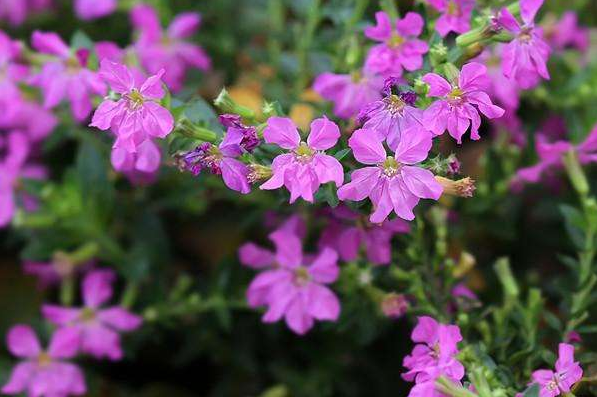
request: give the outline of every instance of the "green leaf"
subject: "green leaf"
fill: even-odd
[[[344,149],[337,151],[334,155],[335,158],[340,161],[341,160],[349,153],[351,149],[349,148],[345,148],[347,149]]]
[[[539,386],[536,384],[534,384],[532,385],[524,391],[522,397],[539,397]]]
[[[71,38],[70,45],[72,48],[79,49],[83,48],[91,50],[94,48],[94,44],[87,34],[81,30],[77,30]]]

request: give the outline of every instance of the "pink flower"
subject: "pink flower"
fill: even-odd
[[[118,147],[112,149],[111,156],[111,162],[115,170],[123,173],[133,179],[140,177],[143,178],[151,177],[159,168],[161,161],[161,154],[160,149],[153,140],[148,138],[137,146],[136,152],[131,153],[125,149]]]
[[[6,226],[11,222],[17,207],[17,200],[19,197],[17,190],[21,178],[42,179],[45,177],[45,169],[40,166],[27,164],[27,160],[30,152],[30,145],[25,135],[19,132],[12,132],[8,134],[6,142],[0,142],[0,147],[5,144],[6,156],[0,162],[0,228]],[[26,199],[26,197],[21,198]]]
[[[331,215],[327,226],[322,233],[318,244],[319,248],[329,247],[336,250],[342,260],[347,262],[356,260],[362,247],[364,247],[368,261],[375,264],[389,264],[391,260],[391,239],[397,233],[409,233],[410,225],[402,219],[387,220],[379,225],[370,223],[367,219],[361,219],[360,215],[345,205],[341,205],[331,210]]]
[[[524,89],[532,88],[537,85],[541,77],[545,79],[550,78],[546,63],[550,52],[550,47],[544,42],[542,29],[534,26],[534,18],[544,0],[520,0],[521,15],[523,23],[522,27],[511,13],[504,7],[501,11],[498,20],[500,26],[513,33],[515,37],[510,43],[506,44],[502,53],[502,68],[505,76],[516,81],[519,86]]]
[[[376,132],[368,129],[360,129],[355,131],[349,140],[349,144],[357,161],[370,166],[353,171],[351,175],[351,182],[344,185],[338,191],[339,200],[347,200],[360,201],[369,197],[373,205],[373,212],[369,219],[373,223],[382,223],[393,210],[402,219],[411,220],[415,217],[412,210],[418,203],[420,198],[439,199],[443,190],[430,171],[413,165],[426,159],[432,144],[431,133],[425,131],[421,132],[405,131],[395,151],[395,156],[388,156],[380,138]]]
[[[470,24],[471,14],[475,4],[475,0],[426,0],[430,5],[442,14],[435,23],[435,30],[444,38],[449,32],[464,33],[470,30]]]
[[[119,332],[129,332],[138,328],[142,322],[142,318],[119,306],[101,307],[113,296],[112,285],[114,278],[114,273],[107,270],[93,270],[84,277],[82,291],[84,308],[69,308],[46,304],[42,306],[42,313],[47,320],[58,326],[75,331],[80,342],[80,351],[91,355],[97,358],[102,358],[106,357],[112,360],[119,360],[123,357]]]
[[[142,84],[136,79],[130,69],[123,65],[105,59],[101,61],[100,76],[103,80],[110,84],[112,90],[121,95],[120,99],[116,101],[109,99],[104,100],[94,113],[90,126],[96,127],[101,130],[111,130],[117,137],[114,148],[121,148],[130,153],[136,153],[139,147],[147,140],[151,138],[164,138],[173,130],[174,120],[170,112],[159,104],[159,100],[164,97],[165,93],[162,87],[161,78],[164,73],[163,70],[145,80]]]
[[[106,87],[97,74],[86,67],[89,53],[88,49],[79,49],[73,55],[69,48],[56,33],[35,31],[32,35],[32,47],[42,53],[56,56],[56,60],[50,61],[44,64],[39,74],[32,78],[32,84],[41,88],[44,98],[44,107],[53,108],[67,98],[70,103],[73,116],[79,121],[86,120],[93,108],[91,100],[92,95],[105,95]]]
[[[551,48],[557,51],[561,51],[569,47],[575,48],[582,52],[586,52],[588,50],[590,43],[590,34],[589,29],[579,26],[577,14],[573,11],[566,11],[562,16],[562,18],[553,25],[545,27],[545,38]]]
[[[583,371],[578,362],[574,361],[574,346],[566,343],[559,343],[559,350],[558,359],[555,364],[555,372],[550,370],[535,370],[532,375],[533,382],[539,384],[540,388],[539,397],[554,397],[564,393],[569,393],[573,385],[582,378]]]
[[[17,97],[12,99],[12,106],[9,106],[6,113],[0,115],[0,128],[19,131],[26,135],[28,139],[31,143],[38,143],[50,134],[58,123],[57,117],[49,110],[44,108],[35,102],[27,101]]]
[[[384,93],[384,97],[380,100],[370,103],[361,109],[358,118],[358,122],[362,124],[362,128],[376,131],[382,138],[387,140],[387,143],[391,150],[395,150],[400,140],[403,133],[408,130],[412,133],[419,131],[425,133],[429,132],[423,124],[423,111],[413,106],[416,100],[417,96],[413,91],[406,91],[399,93],[392,93],[392,87],[398,84],[395,78],[389,78],[385,80]]]
[[[183,154],[179,156],[179,167],[196,175],[200,173],[202,169],[206,169],[216,175],[222,175],[223,180],[227,187],[243,194],[247,194],[251,191],[248,179],[249,171],[248,167],[236,158],[243,154],[243,140],[245,136],[242,129],[238,128],[229,129],[220,145],[216,146],[210,143],[204,142],[191,151]]]
[[[117,6],[117,0],[75,0],[74,6],[77,17],[83,20],[91,20],[103,17],[109,15],[115,11]]]
[[[6,20],[13,26],[21,25],[29,15],[29,14],[39,12],[49,8],[53,5],[51,0],[2,0],[0,3],[0,20]]]
[[[272,167],[273,176],[259,188],[267,190],[277,189],[284,185],[290,192],[290,204],[300,197],[307,201],[313,202],[313,196],[322,183],[334,182],[338,188],[343,184],[344,176],[342,165],[334,157],[324,154],[325,150],[329,149],[335,145],[340,136],[340,132],[338,126],[324,116],[311,122],[311,130],[306,143],[302,142],[297,127],[291,119],[280,117],[272,117],[268,119],[267,126],[263,132],[265,143],[275,143],[282,148],[290,151],[290,153],[279,155],[273,160]]]
[[[156,11],[148,5],[140,4],[131,11],[131,18],[133,25],[140,33],[139,39],[136,45],[143,66],[151,73],[157,73],[161,69],[165,69],[164,80],[168,87],[173,91],[177,91],[181,89],[187,69],[192,68],[203,70],[208,70],[211,66],[210,58],[201,47],[185,40],[196,33],[201,21],[200,14],[189,12],[177,15],[166,31],[162,30]]]
[[[86,393],[86,386],[83,374],[77,366],[64,360],[73,358],[77,354],[79,343],[77,331],[70,329],[60,329],[54,332],[47,350],[42,350],[35,334],[31,327],[24,325],[15,325],[9,331],[7,337],[7,345],[10,352],[23,360],[13,368],[9,381],[1,388],[4,394],[14,395],[25,393],[29,396],[57,396],[82,395]]]
[[[504,76],[500,66],[500,61],[502,57],[504,46],[500,44],[494,47],[493,51],[485,50],[475,61],[485,64],[487,68],[487,75],[489,78],[489,84],[487,87],[487,92],[492,99],[505,109],[515,111],[519,106],[519,88],[516,82]]]
[[[11,117],[14,112],[19,106],[22,101],[18,83],[25,80],[29,74],[29,67],[18,62],[18,59],[21,55],[22,45],[16,41],[14,41],[7,35],[0,30],[0,106],[3,110],[1,115],[2,119]]]
[[[574,145],[567,141],[560,140],[552,143],[547,142],[547,140],[540,135],[537,136],[536,145],[536,150],[539,157],[539,162],[532,166],[519,169],[512,183],[515,185],[525,182],[535,183],[539,181],[542,175],[547,171],[554,168],[560,168],[562,165],[562,158],[564,154],[570,150],[576,150],[579,160],[583,164],[587,164],[597,162],[597,124],[582,143]]]
[[[403,19],[398,18],[393,26],[390,18],[387,13],[381,11],[376,13],[376,26],[365,28],[365,35],[371,39],[382,43],[370,48],[365,64],[365,69],[386,76],[401,76],[403,70],[412,71],[420,69],[423,64],[423,56],[429,49],[427,43],[416,38],[421,34],[424,24],[423,18],[418,13],[408,12]]]
[[[363,107],[371,102],[381,99],[380,92],[383,86],[383,77],[363,71],[350,74],[345,74],[323,73],[316,78],[313,84],[313,89],[324,98],[334,103],[334,114],[340,118],[349,119],[356,116]]]
[[[439,376],[444,375],[451,379],[458,381],[463,378],[465,371],[464,367],[456,358],[458,351],[457,345],[462,339],[458,326],[441,324],[432,318],[427,316],[418,317],[418,322],[412,333],[411,338],[416,344],[411,354],[405,357],[403,361],[403,366],[409,370],[401,375],[406,381],[416,381],[417,384],[437,379]]]
[[[409,393],[407,397],[451,397],[438,391],[435,385],[435,380],[429,380],[429,381],[418,383],[413,386]]]
[[[341,305],[335,294],[324,285],[332,283],[337,279],[339,272],[337,264],[338,255],[333,249],[325,248],[316,256],[303,256],[301,240],[294,233],[287,229],[279,229],[268,236],[277,248],[275,253],[250,243],[242,246],[239,251],[241,263],[256,269],[267,269],[260,273],[251,283],[247,291],[247,299],[250,307],[267,306],[268,308],[262,319],[266,323],[276,322],[284,317],[289,329],[302,336],[314,326],[314,320],[336,321],[339,315]]]
[[[463,66],[457,82],[451,84],[440,76],[434,73],[428,73],[423,77],[423,81],[430,85],[428,96],[443,98],[434,102],[424,113],[424,125],[436,135],[442,134],[447,129],[449,133],[460,145],[462,137],[471,125],[471,139],[476,140],[481,139],[478,132],[481,122],[479,111],[489,118],[501,117],[505,110],[493,104],[485,91],[488,83],[485,66],[479,63],[472,62]]]

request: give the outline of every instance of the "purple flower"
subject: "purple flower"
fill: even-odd
[[[114,278],[114,272],[106,270],[93,270],[86,275],[83,281],[82,291],[84,308],[69,308],[46,304],[42,306],[42,312],[45,318],[52,323],[65,329],[73,330],[76,334],[80,343],[80,351],[91,355],[97,358],[102,358],[106,357],[112,360],[118,360],[122,358],[122,352],[119,332],[129,332],[138,328],[142,322],[142,318],[119,306],[101,307],[113,296],[112,285]]]
[[[159,100],[164,97],[165,93],[162,87],[161,78],[164,73],[163,69],[155,75],[150,77],[141,84],[134,77],[130,69],[123,65],[105,59],[101,61],[100,76],[103,80],[110,84],[112,90],[121,95],[118,101],[107,99],[102,102],[93,115],[91,126],[104,130],[110,129],[117,137],[114,148],[122,148],[131,153],[136,153],[138,147],[148,139],[153,138],[164,138],[173,130],[174,120],[170,112],[159,104]]]
[[[242,135],[242,138],[239,144],[244,151],[251,153],[260,144],[260,140],[257,134],[257,130],[255,126],[247,126],[243,124],[241,116],[233,114],[224,114],[219,116],[219,120],[222,125],[227,128],[227,134],[233,135],[235,136]]]
[[[458,326],[441,324],[432,318],[427,316],[418,317],[418,322],[412,333],[411,338],[416,344],[411,354],[405,357],[403,361],[403,366],[409,370],[401,375],[407,381],[415,381],[417,384],[432,381],[443,375],[451,379],[458,381],[463,378],[465,371],[464,367],[456,358],[458,351],[457,345],[462,339]]]
[[[185,40],[196,33],[202,20],[199,14],[190,12],[180,14],[176,16],[166,31],[162,30],[156,11],[150,5],[140,4],[131,10],[131,20],[134,26],[139,32],[139,38],[136,44],[137,51],[144,67],[151,73],[156,74],[160,69],[165,69],[164,80],[171,91],[177,91],[181,89],[187,69],[192,68],[203,70],[208,70],[211,66],[210,58],[201,47]]]
[[[366,219],[362,219],[359,213],[353,211],[344,204],[332,209],[328,224],[322,233],[318,244],[319,248],[329,247],[336,250],[342,260],[347,262],[356,260],[362,247],[365,248],[367,260],[372,263],[382,265],[391,263],[391,239],[397,233],[409,233],[410,225],[402,219],[387,220],[380,224],[372,224]]]
[[[373,205],[373,212],[369,219],[373,223],[382,223],[393,210],[402,219],[411,220],[415,217],[412,210],[418,203],[420,198],[439,199],[443,190],[430,171],[413,165],[426,159],[432,144],[431,133],[425,131],[421,132],[406,131],[398,144],[394,156],[387,156],[386,150],[383,146],[382,140],[376,132],[368,129],[360,129],[355,131],[349,140],[349,144],[357,161],[370,166],[353,171],[351,175],[351,182],[344,185],[338,191],[339,200],[347,200],[360,201],[369,197]]]
[[[117,0],[75,0],[74,6],[77,17],[83,20],[91,20],[103,17],[109,15],[115,11],[117,6]]]
[[[550,52],[550,47],[544,42],[542,29],[534,26],[534,18],[544,0],[520,0],[521,16],[524,23],[521,26],[511,13],[505,7],[501,11],[498,20],[499,25],[514,34],[515,38],[510,43],[506,44],[502,53],[502,68],[505,76],[516,81],[521,88],[526,89],[536,86],[541,78],[548,79],[550,78],[546,63]]]
[[[485,66],[479,63],[472,62],[463,66],[456,83],[451,84],[440,76],[434,73],[428,73],[423,77],[423,81],[430,85],[428,96],[443,98],[434,102],[424,113],[424,125],[436,135],[440,135],[447,129],[449,133],[460,145],[462,137],[471,125],[471,139],[476,140],[481,139],[478,132],[481,122],[479,111],[489,118],[501,117],[505,110],[493,104],[485,91],[488,83]]]
[[[355,72],[351,74],[336,74],[327,72],[319,75],[315,80],[313,84],[313,89],[324,98],[334,103],[334,114],[340,118],[349,119],[356,116],[363,107],[369,103],[379,100],[381,96],[380,92],[383,86],[383,77],[370,73],[365,70],[362,72]]]
[[[1,389],[4,394],[14,395],[25,393],[29,396],[57,396],[82,395],[86,393],[86,386],[83,374],[77,365],[65,361],[77,355],[79,343],[79,335],[74,329],[60,329],[54,332],[47,350],[43,350],[33,330],[28,325],[15,325],[9,331],[7,337],[7,345],[9,350],[13,355],[23,359],[20,363],[15,366],[8,381]]]
[[[442,14],[435,23],[435,30],[444,38],[449,32],[464,33],[470,30],[470,24],[471,14],[475,4],[475,0],[427,0],[428,3],[434,8]]]
[[[408,91],[397,94],[391,93],[391,87],[387,87],[393,82],[393,77],[386,80],[387,93],[385,97],[380,100],[370,103],[361,109],[357,120],[362,124],[362,128],[376,131],[382,138],[387,140],[388,146],[394,151],[399,143],[402,135],[407,131],[414,133],[422,132],[425,135],[428,131],[423,124],[423,111],[413,106],[416,99],[416,94],[412,92]]]
[[[588,50],[590,43],[590,34],[589,29],[578,26],[578,19],[577,14],[573,11],[566,11],[563,14],[561,19],[555,23],[545,27],[545,38],[551,48],[557,51],[562,51],[569,47],[575,48],[582,52],[586,52]]]
[[[574,361],[574,346],[566,343],[559,343],[559,350],[558,359],[555,364],[555,371],[549,370],[535,370],[532,375],[533,383],[537,383],[540,387],[539,397],[554,397],[564,393],[569,393],[573,385],[579,381],[582,377],[583,371],[578,362]]]
[[[24,134],[17,132],[10,132],[7,137],[6,142],[0,142],[0,148],[6,152],[4,158],[0,159],[0,228],[6,226],[11,222],[17,207],[18,191],[19,182],[21,178],[38,179],[43,179],[46,175],[45,169],[40,166],[27,164],[27,160],[30,152],[30,144]],[[21,198],[26,199],[26,197]]]
[[[44,64],[39,74],[32,78],[32,84],[39,87],[42,91],[44,98],[44,107],[53,108],[67,98],[70,103],[73,116],[79,121],[86,120],[93,108],[91,97],[95,95],[105,95],[106,87],[97,74],[87,68],[87,57],[90,52],[86,49],[79,49],[73,54],[69,48],[56,33],[35,31],[32,35],[32,47],[42,53],[52,55],[57,58]]]
[[[250,186],[247,178],[249,174],[249,170],[247,166],[236,158],[240,156],[243,152],[243,148],[242,144],[244,137],[242,129],[229,129],[219,147],[206,142],[199,145],[192,151],[179,155],[179,167],[196,175],[198,175],[204,167],[213,174],[222,175],[223,180],[227,187],[243,194],[250,193]]]
[[[311,130],[306,143],[302,141],[296,126],[290,118],[272,117],[268,119],[267,126],[263,132],[265,142],[273,143],[291,152],[277,156],[273,161],[272,168],[273,176],[259,187],[269,191],[284,186],[290,191],[290,204],[300,197],[307,201],[313,202],[313,196],[322,183],[334,182],[338,188],[343,184],[344,176],[342,165],[334,157],[324,154],[326,150],[334,146],[341,135],[338,126],[324,116],[315,120],[311,124]]]
[[[299,335],[303,335],[313,327],[315,320],[337,321],[340,311],[340,303],[334,292],[324,285],[335,282],[340,271],[337,265],[338,255],[334,250],[325,247],[317,256],[303,255],[301,241],[292,231],[283,228],[271,233],[269,237],[276,247],[275,253],[252,244],[240,246],[239,255],[242,263],[253,268],[266,268],[251,283],[247,291],[247,299],[250,307],[267,306],[268,308],[262,319],[266,323],[276,322],[284,318],[289,328]]]
[[[423,64],[423,55],[428,52],[429,48],[427,43],[416,38],[421,34],[424,24],[423,18],[418,13],[408,12],[403,19],[398,18],[393,26],[390,18],[387,13],[381,11],[376,13],[376,26],[365,28],[365,34],[368,38],[382,43],[374,46],[369,50],[365,64],[365,69],[372,72],[381,74],[386,77],[391,76],[401,76],[403,70],[412,71],[420,69]]]
[[[539,162],[532,166],[519,169],[512,183],[516,185],[526,182],[535,183],[539,181],[542,175],[547,171],[554,168],[560,168],[562,165],[562,158],[564,154],[570,150],[576,150],[579,161],[583,164],[587,164],[597,162],[597,126],[596,124],[591,132],[581,144],[574,145],[567,141],[560,140],[550,144],[542,135],[537,135],[536,146],[536,150],[539,157]]]

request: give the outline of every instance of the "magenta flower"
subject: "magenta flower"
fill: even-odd
[[[373,212],[369,219],[373,223],[382,223],[393,210],[402,219],[411,220],[415,217],[412,210],[418,203],[420,198],[439,199],[443,191],[442,187],[435,179],[433,174],[429,170],[413,165],[426,159],[432,144],[431,132],[414,132],[408,131],[404,133],[396,149],[394,156],[388,156],[383,146],[381,137],[374,131],[366,129],[360,129],[355,131],[349,140],[349,144],[357,161],[370,166],[353,171],[351,175],[351,182],[344,185],[338,191],[339,200],[348,200],[359,201],[369,197],[373,205]]]
[[[471,14],[475,4],[475,0],[427,0],[428,3],[435,9],[441,13],[441,15],[435,23],[435,30],[444,38],[449,32],[464,33],[470,30],[470,24]]]
[[[424,24],[423,18],[418,13],[408,12],[403,19],[398,18],[393,26],[390,18],[387,13],[381,11],[376,13],[376,26],[365,28],[365,34],[368,38],[382,43],[374,46],[369,50],[365,64],[366,70],[381,74],[386,77],[393,76],[401,76],[404,68],[408,71],[414,71],[420,69],[423,64],[423,55],[428,52],[429,48],[427,43],[416,38],[421,34]]]
[[[90,52],[86,49],[78,49],[74,55],[69,48],[56,33],[35,31],[32,35],[32,47],[42,53],[55,56],[56,60],[50,61],[44,64],[39,74],[32,78],[32,84],[39,87],[42,91],[44,98],[44,107],[53,108],[66,99],[70,102],[72,114],[79,121],[86,120],[93,108],[91,97],[95,95],[105,95],[106,87],[97,74],[87,68],[87,58]]]
[[[488,84],[485,66],[479,63],[472,62],[463,66],[457,82],[451,84],[440,76],[434,73],[429,73],[424,76],[423,81],[430,85],[428,95],[432,97],[440,97],[441,99],[435,101],[424,113],[424,125],[436,135],[440,135],[447,129],[449,133],[460,144],[464,134],[471,126],[471,139],[476,140],[481,139],[478,132],[481,122],[479,111],[489,118],[501,117],[505,110],[493,104],[485,91]]]
[[[370,223],[367,219],[363,219],[359,214],[343,204],[331,210],[328,224],[322,233],[318,244],[319,248],[329,247],[335,249],[343,261],[355,261],[359,256],[359,251],[364,247],[368,262],[381,265],[389,264],[391,260],[391,241],[393,236],[398,233],[409,233],[410,225],[402,219],[387,220],[379,225]]]
[[[284,317],[289,328],[301,336],[313,327],[315,320],[336,321],[340,312],[340,304],[338,298],[326,285],[335,282],[340,271],[337,265],[338,255],[334,250],[325,247],[317,256],[303,255],[301,241],[295,234],[286,228],[277,230],[268,236],[277,248],[275,253],[252,244],[240,246],[239,254],[241,263],[253,268],[267,268],[251,282],[247,291],[248,304],[252,307],[267,306],[268,308],[262,319],[265,323],[277,322]]]
[[[505,76],[516,81],[521,88],[526,89],[536,86],[541,78],[548,79],[550,78],[546,64],[551,50],[543,38],[542,29],[534,25],[534,18],[544,0],[520,0],[521,15],[524,25],[519,24],[512,14],[504,7],[501,11],[498,20],[499,25],[514,34],[515,38],[509,43],[505,45],[502,55],[502,68]]]
[[[80,351],[91,355],[97,358],[102,358],[106,357],[112,360],[119,360],[123,356],[119,332],[129,332],[138,328],[142,322],[142,318],[119,306],[101,308],[113,296],[112,285],[115,277],[113,271],[103,270],[93,270],[84,277],[82,291],[84,308],[69,308],[46,304],[42,306],[42,313],[47,320],[56,325],[64,328],[74,330],[80,342]]]
[[[383,77],[368,72],[365,70],[362,72],[355,72],[351,74],[336,74],[327,72],[320,75],[316,78],[313,84],[313,89],[325,99],[334,102],[334,114],[340,118],[349,119],[356,116],[363,107],[369,103],[379,100],[381,96],[380,92],[383,86]]]
[[[277,145],[291,152],[277,156],[273,161],[272,166],[273,177],[260,186],[260,189],[271,190],[285,186],[290,192],[290,203],[295,202],[297,198],[302,197],[305,201],[313,202],[315,193],[323,183],[334,182],[338,188],[343,184],[344,176],[342,166],[336,158],[325,154],[325,150],[329,149],[335,145],[340,136],[340,132],[338,126],[324,116],[315,120],[311,124],[311,130],[306,143],[302,142],[297,127],[291,119],[280,117],[272,117],[268,119],[267,126],[263,132],[265,142]]]
[[[117,0],[75,0],[74,6],[77,17],[83,20],[91,20],[103,17],[112,14],[116,10],[117,4]]]
[[[557,51],[562,51],[565,49],[570,47],[575,48],[582,52],[586,52],[588,50],[590,43],[590,34],[589,29],[579,26],[577,14],[573,11],[566,11],[563,14],[561,19],[551,26],[545,26],[545,38],[549,44],[549,47]]]
[[[104,100],[94,113],[90,126],[96,127],[101,130],[111,130],[117,137],[114,147],[124,149],[130,153],[136,153],[138,147],[148,139],[153,138],[164,138],[173,130],[174,120],[170,112],[159,104],[159,100],[164,97],[165,93],[162,87],[161,78],[165,74],[163,70],[145,80],[142,84],[136,79],[130,69],[123,65],[105,59],[101,61],[100,77],[110,85],[113,91],[121,95],[120,99],[116,101],[109,99]]]
[[[411,354],[405,357],[403,361],[403,366],[409,370],[401,375],[406,381],[416,381],[416,383],[422,383],[436,379],[442,375],[446,376],[451,379],[458,381],[463,378],[465,371],[464,367],[456,358],[458,351],[457,345],[462,339],[458,326],[441,324],[432,318],[427,316],[418,317],[418,322],[412,333],[411,338],[416,344]]]
[[[541,135],[537,136],[536,145],[536,150],[539,157],[539,162],[532,166],[519,169],[512,183],[516,185],[526,182],[534,183],[538,182],[543,174],[549,170],[562,167],[562,156],[570,150],[575,150],[582,165],[597,162],[597,124],[582,143],[574,145],[567,141],[560,140],[552,143],[547,142]]]
[[[358,121],[362,126],[362,128],[375,131],[386,140],[390,149],[395,150],[401,138],[402,134],[407,132],[414,133],[422,132],[425,135],[428,131],[423,124],[423,111],[413,106],[417,97],[415,93],[411,91],[407,91],[397,94],[392,92],[392,87],[397,83],[395,78],[388,78],[385,83],[384,92],[384,97],[380,100],[370,103],[362,108],[358,116]]]
[[[539,397],[554,397],[564,393],[569,393],[573,385],[579,381],[582,377],[583,371],[578,362],[574,361],[574,346],[566,343],[559,343],[559,350],[558,359],[555,364],[555,372],[551,370],[535,370],[532,375],[533,382],[538,384],[540,387]]]
[[[15,366],[8,381],[2,388],[2,393],[12,395],[25,393],[29,396],[58,396],[81,395],[86,394],[86,386],[83,374],[77,365],[66,362],[77,354],[79,344],[78,333],[71,329],[60,329],[54,332],[47,350],[43,350],[33,330],[28,325],[15,325],[8,331],[7,342],[8,349],[13,355],[23,359],[20,363]]]
[[[157,74],[160,69],[165,69],[164,81],[173,92],[181,89],[187,69],[192,68],[203,70],[208,70],[211,66],[210,58],[201,47],[185,40],[196,33],[202,20],[198,13],[187,12],[176,16],[166,31],[162,30],[157,13],[152,7],[141,3],[131,11],[131,18],[133,25],[140,33],[136,47],[142,63],[149,73]]]
[[[46,176],[45,169],[40,166],[27,164],[27,159],[30,152],[30,145],[28,140],[22,133],[16,132],[11,132],[8,136],[5,142],[0,142],[0,146],[5,145],[6,156],[0,160],[0,228],[6,226],[11,222],[17,207],[18,193],[18,186],[21,178],[38,179],[42,179]],[[26,197],[20,197],[25,201]]]

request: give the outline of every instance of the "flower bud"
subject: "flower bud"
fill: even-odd
[[[397,294],[392,292],[385,295],[381,303],[381,310],[384,315],[389,318],[393,319],[397,319],[401,317],[405,314],[409,307],[409,303],[405,296],[401,294]]]
[[[214,101],[214,105],[218,108],[225,113],[232,113],[240,115],[244,118],[253,119],[255,116],[255,112],[252,110],[235,102],[230,96],[227,90],[223,88],[218,96]]]
[[[435,178],[442,186],[444,190],[443,193],[449,195],[468,198],[468,197],[472,197],[475,190],[475,182],[472,178],[468,177],[458,180],[453,180],[436,175]]]
[[[248,165],[249,171],[247,178],[250,183],[256,183],[268,179],[272,176],[272,172],[271,167],[253,163]]]

